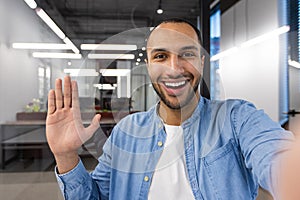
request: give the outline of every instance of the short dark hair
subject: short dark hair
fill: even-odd
[[[179,18],[170,18],[159,22],[156,26],[155,25],[153,30],[158,26],[165,23],[184,23],[190,25],[196,33],[198,37],[198,41],[200,45],[203,45],[202,35],[199,29],[193,24],[187,20]],[[151,34],[150,32],[150,34],[149,37]]]

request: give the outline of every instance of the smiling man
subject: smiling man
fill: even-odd
[[[196,29],[189,24],[185,23],[177,23],[174,19],[173,23],[162,23],[152,32],[147,44],[148,70],[153,86],[161,101],[160,105],[165,112],[160,112],[160,116],[165,117],[165,122],[174,125],[180,125],[182,121],[183,121],[189,117],[197,105],[200,98],[198,90],[200,81],[202,77],[203,65],[204,57],[201,57],[200,35],[196,33]],[[175,116],[178,119],[174,119]]]
[[[57,179],[65,199],[111,199],[115,200],[124,199],[132,200],[139,199],[202,199],[212,200],[216,199],[249,200],[256,198],[259,186],[269,191],[272,195],[276,196],[278,185],[277,168],[285,151],[293,139],[292,134],[283,130],[280,125],[274,122],[262,111],[257,110],[252,104],[241,100],[213,101],[200,96],[198,87],[201,82],[204,60],[199,32],[194,26],[183,20],[173,19],[161,23],[151,33],[147,42],[147,59],[148,71],[154,88],[160,98],[159,102],[146,112],[142,112],[131,115],[121,120],[114,128],[103,148],[103,154],[99,159],[99,163],[93,172],[88,173],[85,169],[77,154],[78,148],[93,135],[99,126],[100,116],[96,114],[90,127],[84,128],[80,116],[77,84],[68,77],[64,78],[64,96],[62,92],[62,81],[57,79],[55,90],[49,91],[47,125],[46,129],[48,142],[57,162]]]

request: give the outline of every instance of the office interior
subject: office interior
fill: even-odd
[[[101,126],[92,139],[82,146],[79,153],[88,170],[92,170],[97,163],[97,158],[101,153],[101,149],[114,125],[125,116],[137,112],[145,111],[154,105],[158,100],[147,74],[146,57],[146,39],[153,26],[163,19],[176,17],[188,20],[200,29],[203,39],[203,47],[206,51],[203,88],[206,97],[215,100],[220,100],[233,98],[244,99],[254,103],[258,109],[263,109],[270,117],[295,134],[300,134],[300,65],[299,61],[300,33],[298,25],[300,21],[300,1],[264,0],[138,0],[124,1],[112,0],[108,1],[96,0],[0,0],[0,126],[0,198],[12,200],[22,199],[63,199],[55,179],[54,170],[55,162],[47,144],[45,136],[45,120],[47,112],[47,93],[54,85],[55,79],[69,75],[78,82],[81,111],[84,124],[88,124],[95,113],[102,113]],[[268,193],[262,190],[257,199],[273,199]]]

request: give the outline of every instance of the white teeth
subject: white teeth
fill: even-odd
[[[185,84],[185,81],[180,81],[182,82],[165,82],[165,85],[169,87],[177,87],[181,86]]]

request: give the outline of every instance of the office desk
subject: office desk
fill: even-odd
[[[13,158],[18,154],[25,150],[33,150],[50,151],[47,142],[45,132],[45,120],[33,120],[31,121],[17,121],[7,122],[0,125],[0,168],[3,169],[5,168],[5,163],[9,160]],[[116,123],[113,119],[109,118],[103,118],[100,122],[100,127],[91,139],[85,143],[79,153],[83,155],[93,152],[94,156],[98,156],[101,152],[102,146],[112,129]],[[86,126],[90,125],[90,121],[85,121],[82,123]]]

